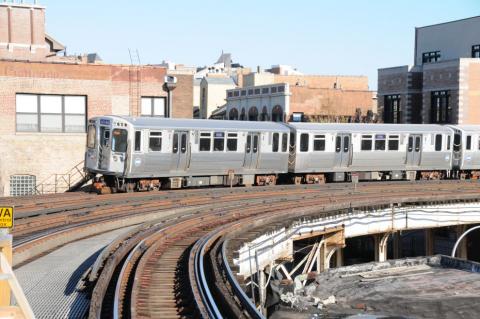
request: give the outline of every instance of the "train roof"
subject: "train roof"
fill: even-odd
[[[237,121],[227,120],[214,120],[192,119],[176,119],[153,117],[138,117],[116,116],[105,116],[114,119],[122,119],[136,127],[149,128],[182,129],[189,130],[187,129],[202,130],[228,130],[232,129],[250,131],[272,131],[289,132],[289,128],[285,124],[272,122]]]
[[[469,132],[480,132],[480,125],[455,125],[450,127],[457,129],[458,129],[462,131]]]
[[[437,132],[444,132],[449,133],[453,132],[451,127],[433,124],[381,124],[349,123],[303,123],[288,123],[291,127],[297,130],[329,131],[336,132],[340,131],[364,133],[375,132],[390,133],[388,132],[403,133],[401,132],[410,133],[421,133],[425,132],[430,134],[433,130]]]

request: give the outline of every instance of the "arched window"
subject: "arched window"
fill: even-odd
[[[269,121],[268,115],[268,111],[266,106],[264,106],[262,110],[261,116],[259,117],[261,117],[261,121]]]
[[[248,116],[248,120],[251,121],[258,121],[258,109],[256,107],[252,107],[249,109]]]
[[[283,122],[283,111],[281,107],[282,106],[276,105],[272,110],[272,121],[275,122]]]
[[[242,108],[241,114],[240,116],[240,120],[243,121],[247,118],[246,117],[245,108]]]
[[[236,108],[232,108],[229,113],[229,120],[238,120],[238,110]]]

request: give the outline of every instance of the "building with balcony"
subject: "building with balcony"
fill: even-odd
[[[378,105],[379,115],[385,123],[405,123],[480,124],[480,16],[417,28],[415,28],[415,41],[414,62],[413,66],[402,66],[378,69]]]

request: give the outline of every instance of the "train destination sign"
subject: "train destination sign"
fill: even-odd
[[[0,207],[0,228],[13,228],[13,219],[14,221],[13,212],[13,207],[9,206],[5,207]]]

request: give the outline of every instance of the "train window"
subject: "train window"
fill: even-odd
[[[288,135],[287,133],[283,133],[282,142],[282,152],[286,152],[288,147]]]
[[[345,152],[346,154],[349,150],[350,144],[350,137],[348,136],[344,136],[343,141],[344,154]]]
[[[110,130],[106,129],[108,130],[104,130],[103,139],[103,146],[105,146],[109,145],[110,135]]]
[[[128,134],[127,130],[121,129],[114,129],[113,131],[112,146],[112,151],[115,152],[126,152],[127,148],[127,140]]]
[[[466,150],[471,150],[471,144],[472,146],[471,140],[472,142],[472,138],[470,135],[466,137]]]
[[[135,139],[134,150],[138,152],[141,151],[141,131],[135,131]]]
[[[449,134],[447,137],[447,146],[446,144],[447,150],[450,150],[451,146],[450,147],[451,141],[451,137]]]
[[[435,137],[435,151],[441,151],[442,147],[442,135],[440,134],[436,134]]]
[[[183,133],[181,136],[181,153],[185,153],[186,152],[187,144],[186,146],[187,137],[187,133]]]
[[[391,135],[389,136],[388,145],[388,150],[391,151],[398,151],[399,149],[399,136],[397,135]]]
[[[418,137],[415,137],[415,152],[419,152],[420,150],[421,141],[421,137],[420,136],[416,136]]]
[[[410,136],[408,140],[408,152],[411,152],[413,149],[413,137]]]
[[[210,151],[211,147],[211,133],[200,133],[199,150],[202,151]]]
[[[305,133],[302,133],[300,136],[300,151],[303,152],[307,152],[309,147],[309,134]]]
[[[227,151],[237,151],[237,133],[228,133],[227,138]]]
[[[456,152],[460,151],[461,141],[461,135],[459,134],[455,134],[454,137],[453,146],[453,150]]]
[[[224,151],[224,147],[225,141],[224,136],[225,138],[225,133],[223,132],[215,132],[214,135],[214,151]]]
[[[337,153],[341,151],[341,138],[342,137],[338,136],[336,138],[336,147],[335,145],[336,151]]]
[[[279,133],[273,133],[272,150],[272,152],[278,152],[279,148]]]
[[[87,138],[87,147],[90,148],[94,148],[96,143],[96,129],[94,125],[89,125],[88,129]]]
[[[157,152],[161,151],[162,145],[162,133],[160,132],[150,132],[149,135],[149,151]]]
[[[314,135],[313,146],[313,150],[316,151],[325,151],[325,135]]]
[[[253,139],[253,153],[257,153],[258,149],[258,135],[255,135]]]
[[[178,153],[178,133],[174,133],[173,136],[173,141],[172,145],[173,143],[172,152],[174,153]]]
[[[371,151],[372,149],[372,135],[362,135],[361,146],[361,150],[364,151]]]
[[[250,153],[251,147],[251,135],[249,135],[247,136],[246,149],[246,153]]]
[[[375,137],[375,150],[385,150],[386,146],[386,136],[383,134],[376,134]]]

